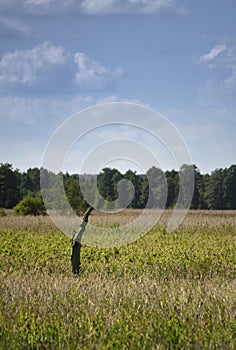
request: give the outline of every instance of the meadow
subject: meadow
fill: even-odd
[[[10,213],[4,217],[0,217],[0,349],[16,350],[29,349],[151,349],[236,349],[236,211],[190,211],[181,225],[176,231],[170,234],[166,232],[166,223],[172,211],[166,211],[158,224],[142,238],[131,244],[108,249],[94,248],[83,246],[81,252],[82,267],[80,275],[74,276],[71,272],[70,256],[71,252],[71,241],[54,226],[49,217],[17,217]],[[139,210],[127,210],[121,214],[104,215],[94,212],[89,219],[94,224],[103,226],[121,225],[133,220],[139,214]]]

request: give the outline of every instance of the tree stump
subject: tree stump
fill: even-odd
[[[71,257],[72,271],[75,275],[79,275],[81,263],[80,258],[81,244],[82,236],[85,230],[86,226],[88,222],[88,218],[94,208],[90,207],[89,207],[85,213],[83,217],[83,220],[80,226],[78,231],[73,234],[72,241],[72,252]]]

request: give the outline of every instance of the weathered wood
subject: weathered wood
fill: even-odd
[[[72,238],[72,251],[71,258],[72,268],[72,272],[75,274],[79,274],[81,263],[80,258],[81,244],[82,236],[85,230],[86,226],[88,222],[89,215],[90,215],[94,208],[90,207],[89,207],[85,213],[83,217],[83,220],[80,226],[78,231],[75,232]]]
[[[79,275],[81,263],[80,258],[81,243],[77,242],[76,242],[72,244],[72,253],[71,257],[72,269],[73,274],[77,275],[78,273]]]

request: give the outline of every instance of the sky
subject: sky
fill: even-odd
[[[13,167],[24,171],[31,167],[40,167],[46,147],[55,130],[71,116],[87,108],[105,103],[124,101],[142,105],[158,112],[172,123],[182,137],[189,151],[192,161],[202,173],[211,173],[214,169],[228,167],[236,162],[235,150],[236,146],[236,0],[125,0],[0,0],[0,162],[13,164]],[[160,142],[151,142],[150,136],[130,126],[118,126],[114,124],[93,131],[72,149],[65,162],[63,171],[79,172],[81,162],[96,144],[114,139],[142,140],[142,144],[157,156],[159,162],[165,170],[175,168],[174,162],[166,161],[169,156],[161,148]],[[111,165],[124,171],[130,168],[141,172],[145,169],[140,164],[136,164],[128,157],[118,160],[112,159],[104,165]],[[146,116],[147,129],[152,130],[152,121]],[[93,168],[88,166],[83,172],[94,172]]]

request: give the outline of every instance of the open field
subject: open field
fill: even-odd
[[[166,210],[158,226],[154,227],[146,236],[132,244],[117,248],[99,249],[82,246],[82,273],[76,277],[72,275],[70,263],[71,245],[70,239],[64,235],[53,225],[48,217],[16,217],[10,214],[0,220],[0,349],[158,349],[236,349],[236,211],[190,211],[182,225],[173,234],[166,234],[165,225],[171,212]],[[123,224],[132,221],[140,212],[136,210],[128,210],[115,216],[96,213],[91,215],[91,222],[101,225]]]

